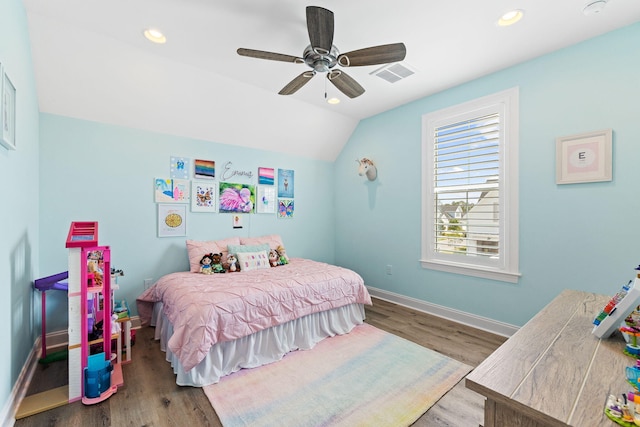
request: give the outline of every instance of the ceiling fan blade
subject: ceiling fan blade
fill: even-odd
[[[315,71],[305,71],[295,78],[284,87],[279,93],[281,95],[290,95],[296,92],[307,83],[308,83],[315,74]]]
[[[333,42],[334,30],[334,14],[330,10],[315,6],[308,6],[306,9],[306,15],[308,32],[312,48],[319,54],[324,55],[330,53]]]
[[[393,44],[389,44],[365,48],[349,52],[339,55],[337,59],[339,65],[344,67],[357,66],[362,66],[382,64],[401,61],[406,57],[406,46],[402,43],[395,43]]]
[[[332,84],[343,93],[350,98],[355,98],[361,95],[365,92],[365,89],[351,77],[341,70],[333,70],[327,74],[327,77]]]
[[[297,63],[304,63],[303,59],[295,56],[258,50],[248,49],[242,48],[238,48],[237,53],[242,56],[250,57],[255,58],[262,59],[279,61]]]

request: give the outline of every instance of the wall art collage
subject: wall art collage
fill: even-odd
[[[240,214],[276,214],[278,218],[287,219],[294,218],[294,191],[295,183],[293,170],[258,167],[257,174],[257,186],[254,171],[237,169],[230,160],[224,164],[216,181],[216,161],[207,159],[194,159],[176,156],[170,157],[169,177],[154,177],[154,200],[157,205],[158,215],[158,237],[169,237],[186,236],[186,226],[187,206],[190,205],[191,212],[202,213],[233,213],[233,228],[242,228],[242,218]]]

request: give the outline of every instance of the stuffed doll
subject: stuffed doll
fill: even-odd
[[[87,265],[89,273],[93,273],[93,286],[99,286],[97,287],[103,286],[103,273],[97,261],[91,260],[90,260]]]
[[[279,256],[278,252],[274,249],[270,249],[268,259],[269,257],[269,262],[271,267],[277,267],[279,264]]]
[[[212,259],[212,261],[211,266],[213,270],[213,273],[225,273],[226,271],[223,266],[222,263],[222,253],[213,253],[212,255],[211,253]]]
[[[278,246],[276,250],[279,255],[279,264],[281,265],[285,265],[289,263],[289,259],[287,255],[286,254],[285,248],[281,245],[279,246]]]
[[[228,267],[228,271],[231,272],[235,272],[239,271],[239,267],[237,264],[237,258],[234,254],[229,254],[227,257]]]
[[[200,273],[205,274],[213,274],[213,269],[212,265],[213,261],[213,253],[209,253],[204,255],[200,262],[201,267],[200,268]]]

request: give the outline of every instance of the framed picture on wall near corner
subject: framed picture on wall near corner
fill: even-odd
[[[5,67],[0,66],[0,143],[5,147],[12,150],[16,150],[16,89],[6,73]]]
[[[612,129],[597,131],[556,138],[556,184],[566,184],[612,181]]]

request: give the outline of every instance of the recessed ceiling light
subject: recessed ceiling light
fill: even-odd
[[[166,43],[166,38],[162,32],[156,29],[152,28],[149,28],[144,30],[144,36],[149,40],[155,43],[162,44]]]
[[[522,19],[524,12],[521,10],[512,10],[502,15],[498,21],[498,26],[509,26],[514,24]]]
[[[335,105],[340,103],[340,99],[336,98],[337,97],[334,97],[327,99],[327,103]]]

